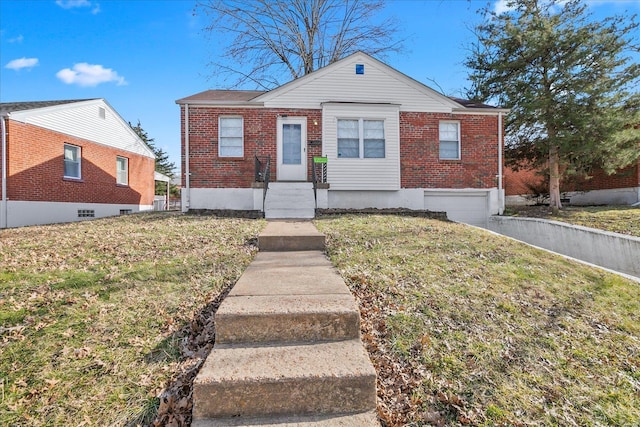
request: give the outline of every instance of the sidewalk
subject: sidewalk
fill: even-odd
[[[275,221],[269,223],[258,239],[260,251],[223,302],[216,314],[216,340],[214,348],[194,382],[193,425],[197,427],[212,426],[270,425],[279,426],[379,426],[376,414],[376,373],[360,340],[360,318],[357,304],[343,280],[323,253],[325,237],[308,221]]]

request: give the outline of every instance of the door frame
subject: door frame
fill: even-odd
[[[277,180],[282,181],[298,181],[305,182],[308,180],[307,175],[307,116],[279,116],[277,120]],[[286,165],[282,163],[283,159],[283,143],[282,126],[285,124],[301,124],[301,139],[300,143],[301,155],[301,165]]]

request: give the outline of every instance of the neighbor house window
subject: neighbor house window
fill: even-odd
[[[440,159],[452,160],[456,160],[460,159],[460,129],[459,122],[440,122],[439,127],[439,155]]]
[[[243,136],[243,117],[219,117],[219,144],[218,155],[221,157],[243,157],[244,153]]]
[[[338,157],[343,158],[385,158],[385,147],[384,124],[384,120],[346,119],[339,119],[337,125],[337,135]]]
[[[122,185],[128,185],[128,159],[124,157],[119,157],[119,155],[116,159],[116,180],[117,184]]]
[[[64,177],[68,178],[81,179],[81,147],[68,144],[64,144]]]

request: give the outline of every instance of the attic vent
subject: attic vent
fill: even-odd
[[[355,66],[355,70],[356,74],[364,74],[364,64],[356,64]]]
[[[106,112],[104,108],[100,107],[99,108],[99,116],[101,119],[105,119],[106,117]]]
[[[81,209],[79,210],[78,211],[78,217],[81,218],[91,218],[95,217],[95,210]]]

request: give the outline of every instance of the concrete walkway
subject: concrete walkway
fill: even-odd
[[[275,221],[269,223],[258,239],[260,251],[220,306],[215,316],[216,344],[194,381],[193,402],[193,426],[379,426],[376,415],[376,373],[360,340],[360,319],[357,304],[340,276],[323,253],[325,237],[309,222]]]

